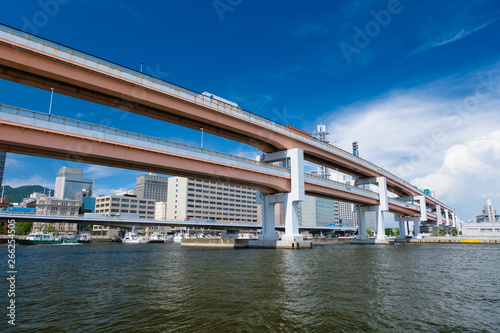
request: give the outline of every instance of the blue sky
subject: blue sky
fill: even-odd
[[[500,4],[494,1],[394,1],[264,1],[232,0],[208,1],[43,0],[1,2],[0,7],[0,22],[128,67],[139,70],[142,62],[144,72],[198,92],[207,91],[238,103],[242,108],[268,118],[312,132],[320,121],[328,125],[331,143],[350,151],[352,141],[359,141],[361,156],[403,177],[420,187],[435,190],[437,197],[453,205],[462,219],[472,218],[479,213],[487,196],[500,208],[500,95]],[[59,168],[63,166],[83,167],[85,177],[94,178],[97,194],[108,194],[119,188],[135,189],[135,177],[143,172],[123,170],[10,154],[5,171],[5,183],[14,186],[29,184],[53,185]],[[55,92],[52,113],[195,145],[200,145],[201,133],[60,95]],[[0,103],[47,112],[51,93],[0,80]],[[254,148],[205,134],[204,147],[252,158],[258,153]]]

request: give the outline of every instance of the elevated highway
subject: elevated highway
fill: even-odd
[[[237,107],[139,72],[9,27],[0,24],[0,78],[48,90],[53,88],[60,93],[195,129],[202,128],[209,133],[251,145],[266,153],[270,153],[292,149],[301,149],[304,154],[304,159],[345,173],[360,178],[386,177],[388,190],[400,196],[423,197],[428,205],[438,205],[452,212],[450,207],[386,170],[340,149],[285,126],[243,110]],[[100,163],[91,161],[89,156],[88,163]],[[126,167],[127,163],[123,161],[122,167]],[[318,186],[315,192],[321,192]],[[267,191],[272,192],[271,188],[267,187]]]
[[[89,163],[142,171],[212,180],[253,187],[266,194],[291,192],[290,170],[285,168],[261,162],[148,136],[71,119],[8,106],[0,104],[0,151]],[[376,205],[380,202],[378,193],[350,185],[310,175],[305,175],[304,188],[305,194],[361,205]],[[389,198],[389,211],[402,216],[418,216],[421,212],[418,205]]]

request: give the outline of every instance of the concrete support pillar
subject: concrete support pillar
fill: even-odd
[[[303,236],[299,232],[298,202],[305,200],[304,179],[304,165],[303,150],[295,148],[290,150],[273,153],[258,157],[259,160],[265,162],[282,161],[286,161],[286,165],[290,167],[291,183],[291,192],[272,196],[265,196],[266,212],[264,216],[266,220],[271,221],[271,210],[273,215],[272,220],[273,222],[263,221],[263,231],[262,240],[250,242],[250,246],[260,246],[269,247],[268,240],[272,239],[274,242],[274,238],[271,234],[271,224],[274,229],[274,203],[283,202],[285,205],[285,233],[281,240],[275,242],[275,247],[282,248],[290,248],[294,249],[311,247],[311,242],[303,240]],[[260,241],[261,245],[256,243]],[[266,229],[264,230],[264,224]]]
[[[446,209],[444,209],[445,213],[446,222],[446,226],[449,226],[450,224],[449,215],[449,211]]]
[[[420,234],[420,218],[412,218],[412,219],[414,223],[414,235],[417,236]]]
[[[363,206],[358,206],[357,211],[358,230],[358,234],[356,238],[356,239],[361,240],[368,240],[369,238],[366,232],[366,218],[365,214],[367,210],[367,207]]]
[[[456,215],[453,211],[452,214],[452,227],[456,228],[457,224],[456,217]]]
[[[399,217],[398,221],[399,225],[399,238],[406,238],[407,234],[406,227],[406,220],[405,222],[404,217]]]
[[[442,224],[443,223],[442,220],[442,216],[441,207],[440,205],[436,205],[435,208],[436,208],[437,224],[438,226]]]
[[[376,210],[376,231],[375,242],[385,241],[387,238],[386,234],[385,236],[384,218],[383,209],[382,211],[381,206],[373,206]]]
[[[363,219],[363,227],[359,227],[360,223],[358,222],[358,236],[358,240],[368,239],[368,237],[364,238],[366,235],[366,226],[365,213],[367,210],[375,212],[376,216],[376,232],[375,243],[384,243],[388,242],[387,237],[385,234],[384,219],[384,211],[389,211],[388,204],[388,195],[386,177],[372,177],[370,178],[360,179],[356,179],[355,185],[377,184],[378,188],[379,198],[379,205],[367,207],[360,207],[358,215],[358,221],[360,218]],[[360,209],[362,208],[366,210]]]

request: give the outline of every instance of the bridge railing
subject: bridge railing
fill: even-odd
[[[323,183],[327,185],[336,185],[333,187],[344,189],[348,191],[353,192],[378,199],[379,197],[377,193],[372,191],[354,186],[344,183],[329,179],[319,176],[310,174],[306,174],[305,177],[305,181],[310,180],[315,183]]]
[[[6,105],[0,104],[0,112],[36,119],[58,124],[100,132],[132,139],[171,147],[179,149],[201,153],[212,156],[237,161],[244,163],[266,168],[283,171],[289,173],[289,169],[283,167],[262,162],[216,151],[188,145],[185,144],[136,133],[98,125],[86,122],[58,116],[38,112],[10,106]]]
[[[13,28],[5,25],[0,25],[0,37],[64,58],[70,61],[95,68],[113,75],[117,75],[142,85],[148,86],[156,90],[161,90],[169,94],[201,105],[208,106],[222,112],[228,113],[241,118],[265,125],[270,129],[283,133],[301,140],[313,145],[321,147],[326,150],[363,165],[379,173],[387,178],[394,180],[403,185],[430,199],[439,203],[444,207],[445,205],[434,198],[429,196],[417,187],[404,180],[398,176],[344,150],[332,145],[294,131],[281,124],[234,106],[196,92],[132,69],[91,55]],[[45,47],[40,48],[41,44]],[[13,36],[18,38],[12,39]]]

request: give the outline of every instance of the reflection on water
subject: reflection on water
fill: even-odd
[[[77,331],[132,332],[349,332],[357,331],[378,332],[434,331],[439,332],[500,331],[500,247],[483,245],[439,244],[400,244],[393,246],[369,246],[347,245],[316,247],[311,250],[267,250],[257,249],[231,250],[183,248],[172,244],[148,244],[128,245],[113,243],[103,243],[78,246],[49,246],[17,247],[17,331],[73,332]],[[7,248],[0,246],[5,266]],[[2,278],[1,289],[8,290],[7,285]]]

